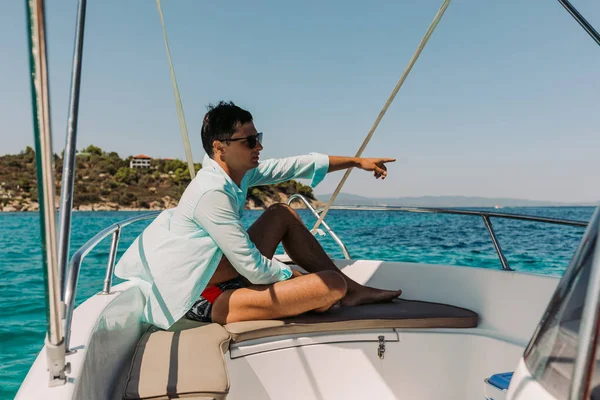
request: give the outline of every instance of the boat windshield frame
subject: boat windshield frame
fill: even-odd
[[[581,399],[586,398],[594,369],[596,356],[596,347],[598,339],[598,307],[600,296],[600,205],[595,211],[574,255],[568,267],[560,281],[523,355],[525,363],[534,380],[547,390],[551,391],[552,395],[561,397],[570,392],[569,399]],[[559,384],[546,373],[553,359],[559,360],[563,370],[568,367],[569,362],[573,362],[573,373],[570,379],[565,377],[570,386]],[[574,353],[567,348],[577,349],[574,359],[568,355]],[[543,384],[548,379],[553,380],[551,385]],[[583,308],[578,307],[579,302],[583,302]],[[561,355],[552,355],[556,352]],[[563,343],[557,346],[557,342]]]

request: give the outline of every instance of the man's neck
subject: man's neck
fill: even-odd
[[[238,171],[234,170],[228,166],[225,162],[219,159],[217,156],[214,160],[224,171],[233,181],[239,187],[241,187],[241,182],[244,176],[247,171]]]

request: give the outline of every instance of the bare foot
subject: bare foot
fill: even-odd
[[[402,290],[395,290],[397,291],[378,289],[365,286],[361,286],[355,289],[349,289],[345,297],[340,302],[340,306],[352,306],[366,304],[386,302],[390,302],[401,295]]]

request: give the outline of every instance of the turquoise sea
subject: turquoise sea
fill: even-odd
[[[343,241],[354,259],[373,259],[457,265],[485,268],[500,268],[499,261],[481,218],[469,216],[372,211],[347,211],[333,210],[328,214],[327,222]],[[13,398],[33,361],[42,346],[46,327],[45,312],[45,296],[40,245],[39,218],[38,213],[0,213],[0,399]],[[492,222],[511,267],[522,272],[560,276],[564,271],[585,229],[565,226],[493,218]],[[140,213],[128,212],[78,212],[74,214],[71,247],[71,254],[100,230],[114,223]],[[102,289],[110,239],[106,240],[88,255],[83,263],[77,296],[77,304]],[[499,210],[503,212],[588,221],[595,209],[591,207],[546,207],[542,208],[512,208]],[[141,222],[124,230],[119,247],[120,255],[149,222]],[[342,258],[341,252],[332,239],[327,237],[319,239],[328,253],[337,258]],[[248,226],[260,215],[260,211],[246,211],[243,222]],[[307,211],[301,210],[300,215],[311,228],[315,220]]]

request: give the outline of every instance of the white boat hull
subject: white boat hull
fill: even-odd
[[[321,333],[253,340],[232,345],[226,359],[231,385],[228,399],[256,398],[261,399],[336,399],[340,398],[419,399],[441,398],[479,400],[483,398],[483,380],[493,374],[514,370],[558,282],[558,278],[487,269],[408,263],[369,261],[336,261],[342,270],[358,282],[389,289],[402,288],[404,298],[450,304],[477,312],[481,318],[477,328],[456,330],[451,329],[360,331]],[[44,349],[38,356],[21,387],[16,399],[100,399],[121,398],[121,385],[134,348],[145,326],[140,322],[144,301],[139,289],[130,281],[114,287],[115,294],[93,296],[76,309],[72,329],[71,347],[78,351],[66,357],[71,366],[67,385],[49,389]],[[386,335],[386,348],[383,361],[377,355],[379,335]]]

